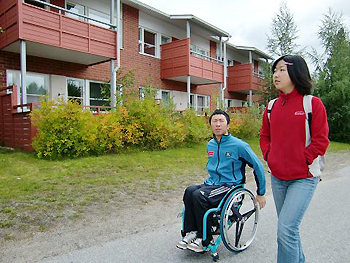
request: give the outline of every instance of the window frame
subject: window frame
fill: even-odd
[[[210,96],[208,95],[196,94],[192,94],[191,92],[190,97],[190,108],[194,109],[196,111],[201,114],[202,114],[208,109],[210,109]],[[203,106],[199,106],[198,103],[198,97],[203,97],[204,101],[204,105]]]
[[[76,78],[70,77],[66,77],[66,93],[65,100],[68,101],[70,99],[77,99],[81,98],[81,104],[79,105],[86,105],[86,88],[87,84],[85,79]],[[68,84],[68,80],[81,81],[82,81],[83,85],[82,89],[82,93],[81,97],[73,97],[69,96]]]
[[[104,99],[100,99],[94,98],[91,97],[91,89],[90,91],[91,87],[91,83],[97,83],[102,85],[104,84],[108,84],[110,87],[110,83],[108,82],[99,81],[89,80],[88,84],[87,99],[87,103],[89,103],[85,105],[91,106],[95,106],[108,107],[112,105],[108,104],[110,105],[91,105],[91,100],[97,100],[104,101],[108,101],[108,98]],[[110,97],[109,99],[111,99]],[[118,86],[117,87],[118,89]],[[118,93],[118,90],[117,91]]]
[[[51,92],[51,90],[50,75],[48,74],[33,72],[28,72],[27,70],[26,75],[26,90],[27,90],[26,94],[27,98],[26,99],[27,103],[32,103],[27,101],[31,100],[28,98],[39,98],[32,101],[34,103],[38,103],[40,99],[40,96],[50,96]],[[21,104],[22,87],[21,86],[21,71],[17,70],[7,69],[6,72],[6,84],[7,86],[16,85],[18,88],[17,96],[17,100],[18,104]],[[39,76],[44,78],[44,89],[46,90],[46,94],[42,94],[28,93],[28,85],[32,83],[28,83],[28,76],[31,77]],[[13,83],[9,82],[9,75],[10,75],[13,74]]]
[[[147,28],[140,26],[139,27],[139,53],[145,55],[153,57],[159,57],[159,46],[158,41],[159,43],[158,37],[158,33]],[[144,41],[144,37],[145,31],[150,32],[148,33],[154,34],[154,38],[155,44],[153,45],[154,44],[145,43]],[[144,46],[145,48],[145,44],[150,45],[148,46],[153,46],[155,50],[154,51],[154,56],[153,54],[145,53]]]

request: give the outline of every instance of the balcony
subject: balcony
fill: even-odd
[[[229,66],[228,69],[228,73],[227,90],[230,92],[237,92],[248,93],[250,89],[251,90],[256,91],[260,91],[262,90],[264,85],[263,80],[259,75],[259,74],[254,72],[253,65],[254,64],[238,64],[240,65]]]
[[[207,84],[223,82],[224,68],[222,64],[217,62],[216,59],[203,56],[190,52],[190,38],[174,41],[170,43],[164,44],[161,47],[161,79],[168,79],[183,82],[187,82],[187,76],[191,76],[191,83],[196,84]]]
[[[70,18],[61,13],[48,10],[24,3],[20,0],[0,0],[0,25],[5,31],[0,37],[0,49],[6,51],[19,53],[20,49],[20,40],[27,40],[27,55],[35,56],[64,61],[89,65],[99,63],[116,57],[116,31],[104,28],[82,21]]]

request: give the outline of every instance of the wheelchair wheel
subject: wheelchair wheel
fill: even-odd
[[[250,245],[254,239],[256,234],[259,213],[259,209],[258,204],[255,204],[255,197],[249,190],[245,189],[240,189],[240,190],[233,192],[230,196],[226,201],[221,212],[220,221],[220,231],[222,238],[224,244],[226,248],[233,252],[237,252],[242,251]]]

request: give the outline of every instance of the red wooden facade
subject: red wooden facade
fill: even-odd
[[[0,144],[4,146],[9,147],[26,150],[33,151],[32,143],[32,139],[35,135],[36,131],[36,128],[32,126],[31,120],[29,115],[33,108],[33,104],[29,104],[21,106],[17,106],[17,89],[14,85],[13,87],[7,87],[0,91]]]
[[[111,58],[116,58],[116,31],[104,28],[71,18],[57,12],[43,9],[23,2],[22,0],[0,0],[0,26],[6,31],[0,35],[0,49],[1,49],[21,39],[52,46],[91,54]]]
[[[262,90],[263,86],[263,79],[259,77],[257,73],[254,72],[254,64],[239,64],[241,65],[236,65],[228,67],[228,75],[227,88],[229,92],[235,92],[253,90],[257,91]]]
[[[190,76],[198,77],[204,79],[214,82],[223,82],[224,70],[223,65],[213,60],[208,60],[190,55],[190,40],[188,37],[187,39],[177,40],[167,44],[163,44],[161,48],[161,79],[170,79],[175,77]]]

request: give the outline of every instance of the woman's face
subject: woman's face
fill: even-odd
[[[273,82],[276,88],[280,91],[286,94],[287,94],[293,91],[294,87],[294,85],[291,80],[288,73],[287,68],[289,62],[285,62],[284,60],[280,60],[277,64],[273,74]]]

